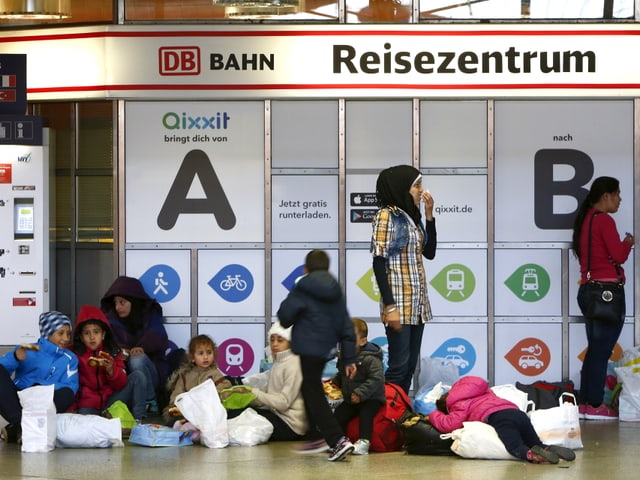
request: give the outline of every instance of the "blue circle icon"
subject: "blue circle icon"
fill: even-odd
[[[253,277],[248,269],[241,265],[235,264],[231,264],[224,267],[213,277],[209,280],[208,285],[222,297],[225,301],[237,303],[244,300],[250,296],[254,286],[254,281]]]
[[[139,278],[145,290],[150,297],[154,298],[160,303],[165,303],[176,297],[180,290],[181,286],[180,278],[175,269],[168,265],[164,264],[159,264],[151,267]]]

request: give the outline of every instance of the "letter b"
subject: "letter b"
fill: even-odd
[[[594,165],[592,160],[586,153],[572,149],[543,149],[536,152],[534,159],[534,220],[537,227],[545,230],[572,229],[576,211],[588,193],[588,189],[584,187],[592,180],[594,172]],[[570,197],[576,199],[576,207],[574,211],[566,213],[554,213],[554,200],[558,197]],[[570,166],[574,172],[573,177],[567,180],[554,180],[554,166]]]

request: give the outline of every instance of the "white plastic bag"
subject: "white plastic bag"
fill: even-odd
[[[619,360],[619,365],[627,367],[634,366],[638,366],[640,363],[640,346],[634,346],[633,348],[624,350]]]
[[[413,410],[424,415],[428,415],[437,409],[436,403],[439,398],[450,390],[452,386],[446,385],[439,381],[437,384],[431,387],[428,386],[424,387],[417,392],[413,400]]]
[[[640,421],[640,366],[636,365],[635,366],[617,367],[615,369],[618,379],[622,384],[622,388],[620,392],[619,401],[619,421],[635,422]]]
[[[68,413],[57,414],[57,424],[56,447],[61,448],[96,448],[125,447],[122,438],[122,430],[121,423],[119,418],[108,419],[97,415],[84,415]]]
[[[270,373],[270,369],[266,371],[262,372],[246,377],[242,381],[243,385],[245,385],[265,391],[267,390],[268,382]]]
[[[234,418],[228,420],[229,445],[242,446],[252,446],[266,443],[270,438],[274,428],[272,424],[264,417],[260,415],[252,408],[247,408],[241,414]]]
[[[515,386],[515,384],[504,384],[491,387],[491,390],[499,397],[512,402],[522,411],[526,413],[528,410],[529,405],[535,407],[534,401],[528,401],[528,394]]]
[[[463,422],[463,428],[457,429],[450,433],[441,435],[442,439],[453,438],[453,443],[451,449],[454,453],[464,458],[483,459],[516,459],[507,450],[493,427],[483,422],[475,421]]]
[[[175,400],[175,404],[179,409],[183,416],[200,431],[200,442],[209,448],[224,448],[229,444],[229,440],[227,418],[227,413],[220,400],[218,393],[212,380],[209,379],[188,391],[177,396]]]
[[[48,452],[54,450],[56,438],[56,408],[53,399],[55,385],[50,385],[46,386],[33,386],[17,392],[22,406],[22,418],[21,422],[22,436],[22,443],[21,450],[24,452]]]
[[[529,413],[532,425],[543,443],[550,445],[560,445],[568,448],[575,449],[582,448],[581,433],[578,406],[574,395],[570,393],[563,393],[559,401],[559,406],[547,409],[534,410]]]
[[[437,357],[422,357],[420,361],[420,369],[418,377],[418,385],[414,385],[414,390],[416,391],[436,385],[439,381],[446,385],[453,385],[460,377],[458,367],[454,364],[446,361],[445,359]]]

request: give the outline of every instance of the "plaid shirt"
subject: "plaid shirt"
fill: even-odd
[[[387,277],[402,323],[416,325],[432,320],[432,313],[427,291],[427,280],[422,257],[424,230],[415,224],[411,218],[403,211],[394,207],[381,209],[377,212],[373,222],[372,253],[373,257],[380,256],[386,258]],[[392,218],[391,209],[404,217],[402,221],[407,221],[409,228],[409,244],[396,255],[389,256],[390,246],[396,238],[396,224]],[[381,315],[384,304],[380,303]]]

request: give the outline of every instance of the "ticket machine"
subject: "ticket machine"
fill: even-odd
[[[49,132],[42,128],[41,118],[28,116],[0,116],[0,344],[6,346],[35,341],[39,338],[38,318],[39,314],[50,309],[50,289],[49,266],[50,254],[49,215]]]

